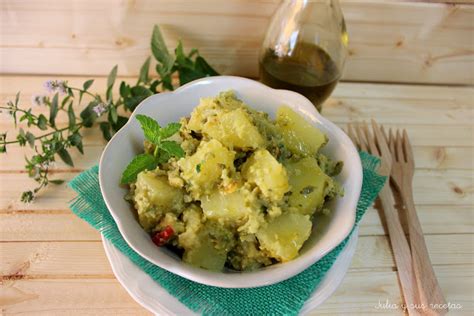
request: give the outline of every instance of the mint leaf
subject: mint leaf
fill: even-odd
[[[42,130],[46,130],[47,128],[47,118],[42,114],[41,113],[38,117],[38,123],[37,121],[38,128]]]
[[[74,130],[73,129],[76,125],[76,119],[73,107],[73,103],[72,100],[68,107],[67,114],[68,112],[68,122],[69,120],[68,126],[70,130]]]
[[[157,121],[145,115],[140,115],[140,114],[136,116],[136,118],[139,122],[144,133],[145,138],[154,144],[158,145],[159,144],[161,139],[160,134],[161,128]]]
[[[175,50],[176,59],[175,68],[178,72],[179,81],[181,85],[185,84],[193,80],[209,76],[213,76],[218,75],[217,71],[210,66],[203,57],[201,57],[196,49],[191,50],[191,51],[186,57],[181,40]],[[193,62],[192,56],[197,55]]]
[[[94,80],[95,79],[91,79],[86,81],[83,83],[83,90],[86,91],[87,91],[89,87],[93,84]]]
[[[174,90],[174,87],[172,82],[172,78],[170,74],[161,77],[162,85],[163,89],[166,89],[172,91]]]
[[[160,148],[168,153],[172,156],[178,157],[179,158],[184,157],[184,151],[178,143],[174,141],[162,141],[161,144]]]
[[[97,118],[96,114],[93,110],[94,107],[98,104],[96,100],[90,102],[86,108],[80,113],[80,118],[81,116],[83,126],[88,127],[92,127]]]
[[[26,135],[25,136],[31,148],[34,148],[35,138],[35,136],[30,132],[26,132]]]
[[[125,83],[127,82],[122,81],[119,88],[119,92],[121,97],[126,98],[130,93],[130,86]]]
[[[110,129],[111,127],[110,123],[108,122],[101,122],[99,125],[101,131],[104,139],[108,141],[112,138],[112,134]]]
[[[137,85],[138,84],[141,82],[146,83],[144,84],[148,83],[149,79],[149,73],[150,61],[150,57],[148,57],[142,66],[140,70],[138,81]]]
[[[198,49],[194,48],[193,47],[188,55],[189,58],[191,58],[195,55],[198,55],[199,53]]]
[[[109,74],[107,80],[107,89],[108,89],[112,88],[115,82],[117,74],[118,66],[119,65],[115,65]]]
[[[61,103],[60,109],[63,109],[67,102],[70,100],[71,96],[69,96],[69,95],[65,97]]]
[[[57,153],[63,162],[72,167],[74,166],[72,159],[69,153],[65,148],[61,148]]]
[[[124,104],[127,109],[131,111],[133,111],[139,103],[148,97],[154,94],[153,93],[153,92],[147,88],[143,86],[137,86],[130,88],[129,86],[127,91],[125,91],[126,87],[125,89],[124,87],[124,94],[125,92],[132,94],[124,99]]]
[[[166,72],[170,72],[174,64],[175,59],[169,52],[167,48],[163,38],[159,27],[155,24],[153,31],[151,41],[151,47],[153,55],[157,61],[163,65],[163,70]]]
[[[172,156],[167,152],[162,149],[158,150],[158,153],[156,157],[157,164],[160,165],[167,162]]]
[[[56,185],[59,185],[65,182],[63,181],[65,180],[58,179],[54,179],[56,180],[50,180],[47,182],[52,183]]]
[[[140,154],[133,159],[128,165],[124,171],[121,178],[121,184],[128,184],[135,181],[139,173],[144,170],[151,170],[156,168],[157,164],[154,157],[149,154]]]
[[[118,115],[116,107],[113,105],[109,107],[108,119],[111,124],[116,124],[118,119]]]
[[[180,85],[183,85],[190,82],[207,76],[206,75],[192,68],[182,67],[181,67],[177,70],[179,70],[179,81]]]
[[[215,69],[211,67],[203,57],[199,56],[197,57],[196,58],[195,65],[195,69],[200,72],[205,76],[216,76],[220,74],[215,70]]]
[[[82,140],[82,136],[77,132],[75,132],[75,133],[69,136],[68,139],[68,140],[72,146],[75,146],[81,154],[84,154]]]
[[[52,127],[55,127],[55,120],[59,109],[58,106],[58,93],[56,93],[53,98],[50,107],[50,112],[49,121]]]
[[[112,102],[112,89],[116,79],[118,67],[116,64],[109,74],[107,80],[107,84],[106,97],[107,101]]]
[[[141,86],[134,86],[136,87],[132,87],[130,91],[133,97],[134,96],[142,96],[143,98],[144,99],[149,96],[153,95],[153,92],[148,89],[148,88]]]
[[[177,64],[181,65],[179,66],[182,67],[193,68],[193,62],[190,57],[185,55],[183,47],[181,40],[180,40],[175,50],[176,60]]]
[[[117,121],[115,124],[112,124],[112,129],[113,127],[114,132],[116,132],[122,128],[127,122],[128,121],[128,117],[123,116],[119,115],[118,114]]]
[[[160,133],[161,139],[165,139],[170,137],[178,132],[181,127],[181,123],[177,123],[173,122],[175,123],[170,123],[165,127],[161,129]]]

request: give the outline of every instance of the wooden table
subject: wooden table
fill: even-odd
[[[323,114],[343,128],[348,122],[375,119],[386,126],[406,128],[413,144],[416,161],[415,201],[434,268],[453,315],[472,315],[474,311],[474,206],[473,187],[474,152],[473,25],[474,8],[463,1],[447,1],[452,4],[402,2],[398,1],[341,0],[351,39],[349,57],[343,82],[338,85],[331,99],[326,102]],[[1,0],[2,16],[0,20],[0,100],[3,105],[21,89],[23,103],[29,103],[31,95],[42,91],[42,83],[49,78],[66,79],[77,86],[91,77],[97,80],[96,91],[105,91],[105,76],[115,63],[119,63],[119,74],[133,80],[148,51],[148,35],[154,22],[162,24],[165,37],[173,47],[177,37],[183,38],[187,48],[197,47],[221,72],[255,77],[257,53],[266,24],[279,1],[228,0],[225,5],[208,0],[110,1],[15,1]],[[32,205],[19,202],[19,193],[35,185],[25,174],[23,156],[31,151],[25,148],[10,147],[7,155],[0,155],[0,308],[1,314],[150,314],[131,298],[114,277],[104,252],[99,233],[74,216],[67,207],[75,193],[64,185],[47,188]],[[386,231],[376,210],[371,207],[361,222],[358,246],[351,267],[340,288],[317,310],[317,314],[403,314],[399,306],[402,301],[395,265]],[[96,164],[105,144],[98,131],[85,133],[85,156],[74,153],[75,167],[69,168],[59,161],[54,167],[54,175],[68,181],[80,172]],[[0,114],[0,130],[14,134],[11,120],[6,114]],[[380,308],[378,303],[390,305],[395,308]],[[58,121],[64,124],[67,117],[59,116]],[[35,112],[45,112],[44,108],[35,107]]]
[[[453,314],[470,314],[474,313],[473,210],[473,88],[453,87],[377,84],[341,83],[330,100],[325,104],[324,114],[343,128],[348,121],[376,119],[385,125],[406,128],[412,140],[416,159],[415,198],[427,244],[439,281],[448,301],[463,307]],[[12,148],[7,155],[0,156],[1,191],[0,196],[0,248],[2,283],[0,301],[4,313],[31,312],[119,313],[148,314],[126,292],[115,279],[105,256],[99,233],[74,216],[66,206],[75,194],[64,185],[49,188],[32,204],[23,204],[18,201],[19,192],[33,184],[23,171],[23,148]],[[400,304],[401,298],[394,261],[387,236],[376,210],[371,208],[362,220],[357,250],[350,269],[341,287],[318,309],[318,313],[337,314],[378,312],[400,314],[400,310],[377,310],[378,301]],[[73,170],[58,162],[55,168],[58,177],[68,180],[97,162],[104,145],[98,132],[86,136],[85,157],[74,157],[77,163]],[[2,99],[13,97],[18,87],[22,87],[25,93],[23,99],[28,101],[31,94],[47,77],[27,77],[3,76],[0,81]],[[12,128],[3,114],[0,125],[3,130]],[[81,82],[84,78],[75,78],[70,82]]]

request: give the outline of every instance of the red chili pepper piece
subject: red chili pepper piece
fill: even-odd
[[[166,244],[171,237],[173,236],[174,232],[173,228],[169,225],[165,228],[165,229],[160,232],[158,232],[152,237],[152,241],[158,246],[162,246]]]

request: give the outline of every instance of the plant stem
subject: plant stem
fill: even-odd
[[[27,111],[17,107],[12,108],[8,107],[0,106],[0,109],[3,109],[11,111],[16,111],[24,113],[27,113]],[[34,116],[33,113],[32,115]]]
[[[0,105],[0,109],[6,109],[12,111],[14,111],[27,114],[29,112],[20,108],[16,107],[12,109],[13,108],[9,108],[1,106]],[[34,114],[30,113],[30,114],[34,119],[38,120],[39,118],[40,117]],[[47,121],[45,125],[51,128],[53,128],[55,127],[51,125],[51,123]],[[9,143],[4,143],[7,144]]]
[[[77,88],[69,87],[68,85],[68,89],[69,88],[72,90],[78,91],[89,95],[93,97],[95,100],[96,96],[96,95],[93,94],[88,91]]]
[[[69,127],[64,127],[66,128],[57,129],[48,133],[38,136],[35,137],[35,140],[43,138],[53,134],[57,132],[62,132],[69,129]],[[17,140],[15,141],[10,141],[2,143],[0,144],[4,145],[13,144],[20,142]],[[76,131],[80,129],[83,125],[82,122],[75,125]]]

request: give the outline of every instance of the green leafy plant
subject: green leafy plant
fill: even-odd
[[[171,140],[166,140],[179,131],[181,124],[177,123],[171,123],[162,128],[154,119],[144,115],[137,115],[136,118],[140,123],[146,140],[151,143],[154,149],[152,153],[146,153],[138,155],[130,162],[122,174],[121,183],[126,184],[130,183],[136,180],[137,174],[144,170],[150,170],[167,161],[172,157],[176,157],[180,158],[184,156],[184,152],[180,145],[176,142]]]
[[[58,157],[69,166],[75,166],[69,151],[74,148],[84,155],[83,136],[84,129],[99,128],[104,138],[108,141],[128,120],[128,115],[146,98],[163,90],[174,90],[173,78],[178,77],[179,86],[202,77],[219,75],[200,55],[196,48],[186,54],[180,40],[173,54],[169,52],[158,25],[154,27],[151,40],[152,55],[156,61],[156,75],[150,76],[151,57],[147,58],[140,70],[136,84],[132,85],[124,81],[115,85],[119,67],[114,67],[108,75],[105,94],[92,93],[93,79],[85,81],[81,87],[70,86],[67,81],[51,80],[43,84],[49,94],[33,96],[32,101],[35,105],[49,107],[49,116],[34,114],[32,107],[26,108],[19,105],[20,93],[17,93],[15,100],[7,102],[6,106],[0,106],[0,110],[8,112],[11,116],[18,132],[16,137],[9,139],[6,132],[0,133],[0,153],[6,153],[8,146],[15,144],[22,146],[28,145],[34,150],[34,154],[25,158],[26,162],[25,168],[29,174],[38,184],[34,189],[23,192],[20,199],[24,202],[31,202],[39,191],[49,184],[62,184],[63,180],[50,178],[52,166]],[[177,143],[166,140],[179,129],[179,124],[174,123],[162,128],[156,123],[149,135],[153,140],[146,138],[157,147],[157,152],[144,158],[136,158],[135,169],[144,165],[149,167],[168,157],[182,155],[182,150]],[[60,112],[67,114],[68,122],[66,126],[58,126],[55,121]],[[143,128],[149,122],[149,118],[137,116]],[[113,90],[118,86],[119,97],[114,99]],[[82,106],[87,104],[80,113],[76,113],[76,109]],[[26,123],[26,130],[16,125]]]

